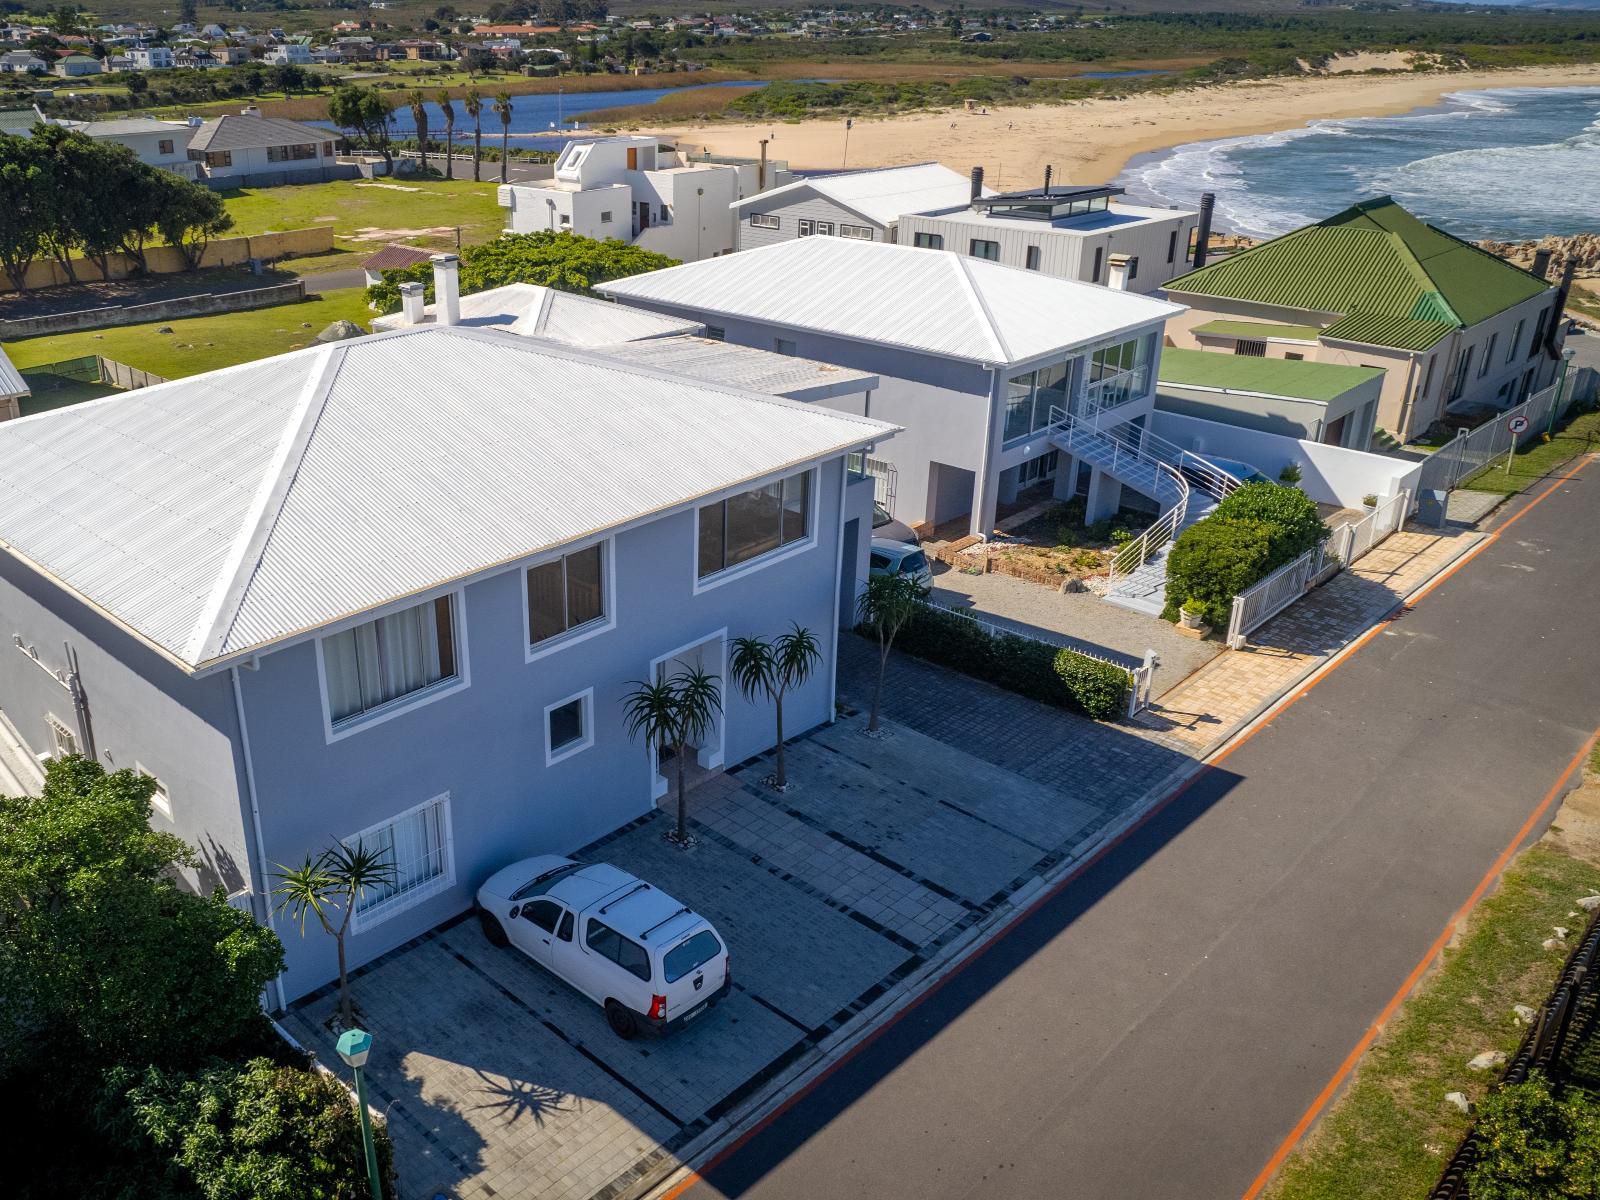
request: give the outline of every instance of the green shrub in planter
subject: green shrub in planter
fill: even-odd
[[[1129,686],[1129,673],[1122,668],[1069,649],[1062,649],[1056,653],[1053,665],[1055,674],[1064,685],[1074,705],[1096,720],[1112,720],[1124,715],[1127,709]]]
[[[1558,1096],[1542,1073],[1533,1072],[1524,1082],[1505,1086],[1489,1094],[1479,1106],[1477,1129],[1479,1137],[1478,1157],[1466,1176],[1472,1200],[1553,1200],[1600,1195],[1600,1102],[1571,1087]]]
[[[1261,522],[1271,527],[1271,549],[1267,571],[1286,564],[1314,547],[1331,534],[1319,515],[1315,501],[1298,489],[1265,482],[1246,483],[1223,499],[1208,520],[1225,520]]]
[[[1192,599],[1203,603],[1206,622],[1221,629],[1228,625],[1233,597],[1261,579],[1272,570],[1273,527],[1262,521],[1226,519],[1214,514],[1187,529],[1173,545],[1167,557],[1165,620],[1176,621],[1181,604]]]

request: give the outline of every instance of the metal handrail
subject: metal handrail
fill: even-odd
[[[1242,480],[1194,452],[1176,444],[1147,428],[1142,428],[1136,441],[1126,438],[1121,431],[1129,427],[1126,422],[1112,429],[1095,431],[1134,446],[1143,453],[1182,471],[1191,471],[1201,479],[1204,489],[1221,499],[1242,485]]]

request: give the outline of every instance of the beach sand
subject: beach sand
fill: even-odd
[[[1015,189],[1037,183],[1050,163],[1057,182],[1102,183],[1112,180],[1135,155],[1191,142],[1296,128],[1316,118],[1389,115],[1436,104],[1445,93],[1484,88],[1600,85],[1600,64],[1493,71],[1324,76],[1244,82],[1137,96],[1121,100],[1095,99],[1060,105],[990,108],[987,114],[950,110],[882,118],[856,118],[847,143],[843,119],[761,124],[720,123],[650,130],[669,140],[712,153],[755,156],[760,138],[770,136],[769,156],[803,169],[885,166],[936,160],[963,173],[981,164],[990,187]]]

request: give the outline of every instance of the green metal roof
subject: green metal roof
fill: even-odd
[[[1158,369],[1158,382],[1174,386],[1188,386],[1267,394],[1327,404],[1355,388],[1384,376],[1381,368],[1248,356],[1212,351],[1163,348]]]
[[[1551,288],[1547,282],[1418,220],[1387,196],[1359,204],[1326,220],[1264,243],[1168,282],[1165,289],[1176,298],[1205,295],[1350,317],[1360,315],[1444,324],[1452,328],[1473,325]],[[1415,339],[1420,331],[1401,327],[1396,335]]]
[[[1321,331],[1324,338],[1349,341],[1369,345],[1416,351],[1428,350],[1459,326],[1454,323],[1386,316],[1369,313],[1355,313]]]
[[[1309,325],[1275,324],[1242,320],[1218,319],[1193,327],[1192,332],[1197,335],[1208,335],[1253,338],[1273,338],[1315,342],[1322,332],[1317,326]]]

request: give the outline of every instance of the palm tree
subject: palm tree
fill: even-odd
[[[911,618],[922,608],[928,589],[919,579],[907,575],[871,575],[858,603],[858,615],[860,624],[876,634],[879,645],[879,668],[874,691],[867,733],[876,737],[880,732],[880,705],[888,657],[894,638]]]
[[[279,865],[280,884],[272,893],[279,897],[277,912],[289,911],[304,937],[307,917],[315,916],[325,932],[336,939],[338,959],[341,1021],[346,1029],[355,1027],[354,1011],[348,983],[345,937],[358,903],[368,891],[395,885],[397,869],[385,850],[371,849],[358,840],[353,847],[338,842],[315,859],[308,853],[302,865],[292,868]]]
[[[513,111],[511,94],[502,90],[497,94],[491,109],[499,116],[502,128],[502,151],[500,177],[501,184],[507,182],[509,129]]]
[[[722,708],[717,678],[697,667],[656,682],[637,682],[625,700],[626,727],[630,738],[643,737],[649,746],[672,746],[676,762],[677,784],[677,826],[667,839],[682,849],[695,844],[687,829],[686,782],[686,760],[691,744],[709,735]]]
[[[428,168],[427,160],[428,144],[427,137],[428,121],[425,95],[418,89],[412,91],[407,98],[407,102],[413,115],[420,156],[420,172],[425,175]]]
[[[475,182],[481,182],[481,116],[483,109],[482,96],[476,88],[470,88],[466,94],[464,101],[464,107],[467,115],[471,117],[474,123],[473,176]]]
[[[764,696],[774,703],[776,723],[776,770],[770,781],[771,787],[781,792],[787,789],[783,716],[783,702],[786,691],[804,683],[822,657],[817,641],[809,630],[794,624],[791,630],[769,643],[755,637],[742,637],[735,640],[730,665],[731,674],[745,696],[754,702]]]
[[[453,180],[453,151],[454,147],[453,134],[456,115],[448,89],[441,89],[437,96],[437,102],[442,109],[446,124],[446,171],[445,176],[447,180]]]

